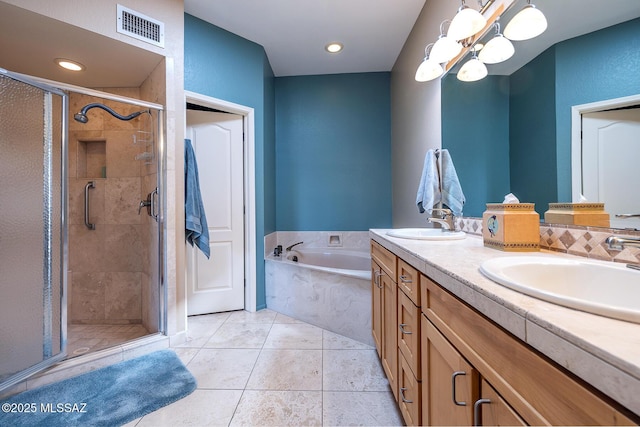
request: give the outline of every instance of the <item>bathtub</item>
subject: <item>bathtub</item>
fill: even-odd
[[[318,249],[307,249],[293,250],[286,254],[280,255],[284,262],[297,263],[300,267],[305,268],[332,273],[345,276],[369,280],[371,276],[371,261],[370,254],[367,252],[352,250],[316,248]]]
[[[374,345],[371,333],[371,264],[369,252],[336,248],[299,248],[277,257],[272,254],[265,257],[265,285],[267,307],[281,313],[371,346]],[[298,261],[293,261],[294,255]]]

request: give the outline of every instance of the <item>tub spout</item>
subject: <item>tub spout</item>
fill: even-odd
[[[298,242],[296,243],[295,243],[291,245],[286,248],[286,252],[288,252],[292,250],[292,248],[296,246],[305,243],[303,242]]]

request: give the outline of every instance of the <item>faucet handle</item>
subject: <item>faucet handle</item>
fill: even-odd
[[[447,208],[433,208],[432,211],[432,213],[439,212],[443,215],[443,218],[446,218],[446,216],[453,216],[453,214],[451,210]]]

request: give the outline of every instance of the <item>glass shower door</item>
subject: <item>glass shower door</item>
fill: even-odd
[[[0,69],[0,390],[5,389],[64,358],[66,343],[66,303],[65,299],[66,277],[66,183],[66,131],[68,103],[66,95],[59,90],[42,85]]]

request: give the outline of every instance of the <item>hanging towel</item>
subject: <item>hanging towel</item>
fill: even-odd
[[[441,201],[441,197],[438,167],[437,166],[437,158],[434,150],[431,149],[426,152],[423,169],[418,188],[416,202],[420,213],[424,213],[426,209],[428,214],[432,214],[432,208]]]
[[[193,247],[194,243],[203,253],[208,258],[210,257],[209,236],[207,222],[200,190],[198,170],[194,151],[190,139],[185,139],[185,222],[185,233],[186,239]]]
[[[442,169],[442,202],[449,207],[455,216],[461,216],[465,198],[454,166],[448,150],[444,149],[440,153]]]

